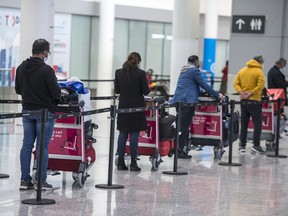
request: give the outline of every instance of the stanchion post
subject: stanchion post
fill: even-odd
[[[174,141],[174,158],[173,171],[165,171],[161,172],[164,174],[173,175],[186,175],[189,173],[185,172],[179,172],[177,171],[178,161],[178,157],[179,139],[179,128],[181,121],[181,117],[180,119],[181,113],[181,103],[177,102],[176,105],[178,111],[176,115],[176,137]]]
[[[96,188],[111,189],[121,189],[125,187],[122,185],[115,185],[117,184],[112,185],[112,180],[113,164],[114,146],[115,127],[116,109],[116,105],[111,105],[110,116],[111,123],[110,124],[110,140],[109,151],[109,155],[108,174],[108,184],[99,184],[95,185]]]
[[[40,148],[40,149],[36,150],[40,153],[36,155],[40,157],[38,159],[37,157],[38,164],[39,162],[37,173],[38,178],[37,183],[37,192],[36,201],[35,199],[31,199],[23,200],[22,202],[23,204],[42,205],[56,204],[55,200],[51,199],[43,199],[41,198],[42,190],[42,170],[43,158],[44,142],[45,128],[45,124],[47,120],[48,115],[48,111],[47,109],[43,109],[41,115],[41,131]]]
[[[282,98],[278,98],[277,103],[278,111],[277,109],[277,114],[276,131],[275,135],[276,137],[275,150],[275,154],[268,154],[265,156],[269,157],[286,158],[288,157],[285,155],[279,155],[279,146],[280,130],[280,123],[281,115],[281,111],[280,107],[282,102]]]
[[[235,104],[235,100],[231,100],[230,103],[230,115],[229,134],[228,132],[229,136],[228,138],[229,142],[229,158],[228,163],[226,162],[222,162],[218,163],[219,165],[228,166],[241,166],[241,164],[239,163],[232,163],[232,155],[233,147],[232,134],[234,131],[234,114]]]

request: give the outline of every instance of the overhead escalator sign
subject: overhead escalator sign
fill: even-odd
[[[236,15],[238,16],[233,16],[232,21],[232,33],[248,33],[263,34],[265,31],[265,16],[246,16]]]

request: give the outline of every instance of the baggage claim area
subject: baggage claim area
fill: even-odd
[[[1,106],[10,106],[11,113],[1,114],[0,155],[1,215],[157,215],[272,215],[285,215],[287,203],[287,190],[286,177],[288,152],[285,119],[281,116],[278,108],[284,105],[281,94],[278,90],[268,89],[274,97],[262,102],[262,123],[261,146],[267,150],[265,154],[251,153],[252,142],[247,143],[247,151],[243,154],[238,151],[239,134],[241,117],[238,112],[240,104],[238,95],[227,95],[225,100],[221,102],[202,96],[198,104],[178,104],[170,106],[162,96],[145,97],[146,107],[134,109],[117,109],[117,97],[91,97],[85,101],[84,106],[75,98],[66,99],[59,105],[61,112],[55,115],[56,122],[49,148],[48,182],[54,186],[53,191],[19,191],[20,173],[19,151],[21,147],[23,138],[21,121],[20,100],[1,100]],[[117,144],[118,132],[115,127],[117,113],[145,111],[147,120],[147,130],[139,133],[138,164],[141,168],[141,172],[134,172],[117,170]],[[172,149],[177,146],[177,130],[175,106],[196,106],[196,111],[190,129],[190,138],[189,153],[193,159],[179,159]],[[248,139],[253,137],[253,125],[251,121],[248,131]],[[130,163],[128,142],[125,151],[127,153],[126,164]],[[85,105],[91,103],[91,108],[85,111]]]

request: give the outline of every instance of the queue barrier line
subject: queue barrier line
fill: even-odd
[[[241,104],[270,103],[277,102],[279,106],[284,100],[280,98],[277,100],[266,100],[259,102],[241,101],[219,102],[202,102],[186,104],[181,103],[171,104],[171,105],[166,103],[156,106],[134,108],[124,109],[116,109],[116,105],[111,105],[111,108],[106,108],[87,111],[81,112],[65,113],[61,114],[55,114],[53,118],[65,118],[75,116],[82,116],[95,114],[99,113],[110,112],[110,141],[109,156],[108,179],[108,184],[103,185],[95,185],[95,187],[102,188],[110,189],[114,189],[125,188],[121,185],[112,185],[112,179],[113,155],[113,150],[115,130],[115,125],[116,113],[122,113],[141,112],[149,110],[153,110],[178,106],[178,107],[185,106],[193,106],[226,105],[230,104],[230,113],[233,109],[233,113],[236,104]],[[163,174],[184,175],[189,174],[186,172],[178,172],[177,169],[178,151],[175,151],[174,158],[173,171],[164,171]],[[231,133],[229,133],[229,159],[228,163],[219,163],[219,165],[241,166],[241,164],[232,163],[232,141]],[[4,114],[0,114],[0,119],[9,118],[14,118],[26,116],[35,114],[35,112],[24,113]],[[27,201],[27,204],[54,204],[53,200],[49,200],[42,202],[41,199],[41,190],[39,190],[40,195],[37,195],[36,202]],[[280,115],[280,109],[278,109],[277,118],[277,130],[276,145],[276,149],[278,152],[279,139]],[[176,118],[177,119],[176,130],[175,145],[175,149],[177,147],[179,140],[179,130],[180,118],[178,118],[178,112]],[[45,121],[47,118],[47,114],[45,115],[45,110],[47,113],[47,108],[42,111],[42,123],[45,128]],[[0,102],[7,103],[21,103],[21,100],[0,100]],[[104,99],[116,99],[116,96],[110,97],[97,97],[99,100]],[[286,158],[282,155],[281,155],[276,152],[274,157]],[[230,131],[233,131],[233,124],[230,124]],[[42,133],[40,134],[44,134],[44,129],[43,129]],[[230,116],[233,118],[233,115]]]

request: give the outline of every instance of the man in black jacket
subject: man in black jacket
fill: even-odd
[[[286,99],[287,99],[286,93],[287,95],[286,89],[288,86],[288,81],[285,80],[285,75],[284,75],[287,62],[286,59],[285,59],[281,57],[280,59],[276,61],[274,66],[269,70],[267,77],[268,84],[268,88],[280,88],[284,90]],[[285,112],[284,111],[284,109],[282,107],[281,113]]]
[[[48,147],[54,128],[54,119],[52,118],[56,110],[57,106],[55,99],[60,96],[61,91],[58,85],[56,76],[52,68],[44,62],[48,57],[50,53],[50,43],[44,39],[39,39],[34,41],[32,49],[32,57],[25,60],[20,64],[16,71],[15,89],[16,93],[22,96],[22,112],[28,113],[32,114],[28,116],[23,116],[22,120],[23,122],[23,144],[20,153],[21,177],[20,190],[24,190],[33,189],[34,187],[30,173],[31,153],[36,139],[37,151],[37,160],[40,156],[41,124],[41,115],[34,113],[43,109],[48,109],[48,118],[45,124],[44,139],[44,147],[42,169],[42,190],[50,190],[54,188],[46,182],[48,161]],[[38,169],[38,162],[37,164],[37,171]]]

